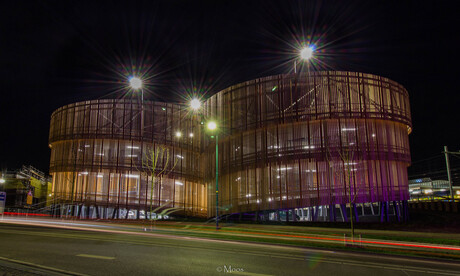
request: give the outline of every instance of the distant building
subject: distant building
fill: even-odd
[[[27,208],[38,209],[45,208],[51,204],[51,184],[51,178],[46,176],[43,172],[31,166],[24,166],[20,169],[15,171],[8,171],[2,174],[1,178],[6,182],[1,185],[0,190],[6,191],[6,208]]]
[[[407,170],[410,160],[408,134],[412,131],[408,92],[400,84],[383,77],[363,73],[327,71],[271,76],[240,83],[217,93],[205,101],[200,114],[191,113],[186,104],[179,104],[123,99],[107,99],[79,102],[61,107],[52,113],[49,142],[51,150],[50,172],[53,177],[53,189],[56,204],[75,216],[109,218],[145,218],[153,205],[157,212],[171,208],[176,215],[211,217],[216,215],[215,164],[215,142],[205,130],[204,122],[212,119],[219,123],[219,214],[266,220],[347,220],[348,208],[354,208],[354,213],[361,216],[381,214],[380,218],[388,221],[390,212],[399,218],[406,212],[409,195]],[[154,171],[147,169],[144,162],[149,153],[158,152],[168,148],[168,157],[161,158]],[[165,168],[169,173],[156,177]],[[176,136],[177,131],[184,134]]]
[[[430,178],[421,178],[417,179],[409,180],[410,201],[431,200],[451,200],[449,182],[446,180],[433,180]],[[460,187],[453,186],[454,198],[460,198]]]

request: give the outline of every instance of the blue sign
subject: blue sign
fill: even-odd
[[[5,207],[6,197],[6,192],[0,192],[0,214],[3,215]]]

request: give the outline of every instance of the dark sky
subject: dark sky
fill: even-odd
[[[322,59],[316,70],[347,70],[377,74],[397,81],[409,90],[413,120],[413,131],[410,137],[413,162],[440,153],[445,144],[453,150],[459,150],[458,128],[460,103],[459,98],[458,73],[460,24],[455,1],[264,1],[237,0],[189,1],[115,1],[1,1],[0,12],[1,151],[0,155],[2,168],[14,169],[28,163],[48,173],[49,163],[48,132],[51,113],[60,106],[78,101],[106,98],[122,97],[125,80],[133,71],[145,72],[149,79],[147,99],[180,101],[186,91],[205,91],[209,95],[233,84],[258,77],[290,72],[296,44],[303,41],[311,41],[319,48],[318,59]]]

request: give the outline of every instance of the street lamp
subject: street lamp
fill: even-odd
[[[136,77],[135,78],[134,76],[129,79],[130,85],[134,90],[140,89],[142,86],[142,80],[140,78]]]
[[[190,107],[194,110],[196,111],[197,110],[201,107],[201,103],[199,99],[195,98],[191,100],[190,103]]]
[[[0,178],[0,184],[4,184],[6,181],[4,178]],[[4,190],[3,187],[3,185],[1,185],[2,187],[2,192]]]
[[[2,198],[2,200],[0,202],[0,214],[2,215],[2,219],[3,219],[4,211],[6,200],[6,192],[4,192],[3,184],[6,182],[6,181],[3,177],[1,178],[0,179],[0,184],[2,184],[2,185],[0,185],[2,188],[0,194],[0,195]]]
[[[312,47],[306,47],[301,50],[300,55],[303,60],[307,60],[310,59],[313,55],[314,50],[313,49]]]
[[[141,101],[143,104],[143,91],[142,86],[143,83],[141,79],[137,77],[133,76],[129,78],[129,84],[132,89],[136,91],[140,89],[141,91]]]
[[[216,140],[216,174],[215,172],[216,178],[216,230],[220,229],[219,228],[218,221],[218,135],[216,129],[217,129],[217,125],[215,122],[211,121],[207,124],[208,131],[209,130],[214,132],[215,130],[216,132],[216,136],[215,134]]]
[[[211,121],[212,122],[209,122],[207,126],[209,130],[213,131],[217,128],[217,124],[215,122]]]
[[[201,107],[202,103],[201,102],[198,98],[195,97],[191,99],[189,103],[189,106],[191,110],[191,121],[193,121],[193,117],[196,115],[201,115],[201,124],[203,124],[203,114],[201,111]],[[189,135],[190,139],[194,137],[194,135],[192,131]],[[193,132],[193,127],[192,126],[192,130]]]
[[[141,121],[141,137],[143,134],[144,125],[143,104],[144,106],[143,101],[144,98],[143,93],[144,95],[143,88],[143,82],[139,77],[133,76],[129,78],[129,84],[131,88],[135,91],[136,91],[140,89],[141,93],[141,108],[140,112],[141,116],[140,115]]]
[[[311,46],[307,46],[309,47],[304,47],[300,52],[300,59],[303,60],[307,61],[311,59],[312,58],[314,53],[314,48]],[[297,73],[297,59],[295,59],[294,62],[294,73]]]

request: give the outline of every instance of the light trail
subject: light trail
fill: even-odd
[[[415,273],[422,273],[438,275],[458,275],[460,264],[448,262],[442,262],[438,260],[417,259],[400,256],[393,257],[382,255],[377,256],[354,252],[345,252],[329,251],[306,248],[252,243],[248,244],[240,242],[187,238],[185,239],[193,241],[200,240],[239,245],[244,247],[238,248],[228,248],[225,246],[214,246],[198,245],[184,242],[174,243],[168,242],[163,239],[151,239],[144,240],[120,238],[123,239],[115,239],[111,237],[91,235],[91,231],[84,231],[90,234],[81,233],[73,234],[61,233],[31,230],[19,231],[17,229],[5,230],[0,229],[1,233],[20,235],[31,235],[89,240],[97,240],[103,242],[119,242],[130,244],[155,246],[173,248],[182,248],[192,250],[210,250],[217,253],[240,254],[255,257],[260,257],[293,260],[291,261],[313,262],[317,262],[340,265],[352,266],[364,268],[383,269],[393,271],[399,271]],[[81,257],[86,257],[96,259],[104,259],[107,261],[113,260],[118,258],[83,253],[76,256]],[[144,233],[132,233],[132,234],[150,237],[158,237],[159,235]],[[323,256],[319,258],[316,254],[311,255],[311,252],[330,254],[331,258]],[[249,249],[245,246],[270,248],[271,250],[264,249],[260,250]],[[442,268],[444,269],[427,267],[427,262]],[[184,239],[184,237],[173,237],[169,236],[168,239]],[[101,232],[116,232],[127,233],[119,231],[98,231]],[[381,260],[392,261],[397,263],[388,263]],[[416,264],[423,264],[424,267],[420,267]],[[445,265],[450,266],[446,271]]]
[[[18,216],[35,216],[46,217],[50,217],[50,215],[48,214],[42,214],[28,213],[12,212],[4,212],[5,215]]]
[[[393,242],[373,239],[367,239],[355,240],[324,236],[299,235],[275,233],[268,233],[252,231],[242,231],[221,229],[217,231],[212,228],[202,228],[200,229],[178,229],[174,232],[193,233],[200,233],[200,231],[204,231],[217,234],[222,233],[227,233],[250,236],[261,237],[261,236],[298,239],[306,241],[327,242],[334,242],[338,244],[344,244],[365,245],[378,247],[379,246],[383,246],[395,248],[413,248],[422,250],[426,249],[445,250],[449,251],[460,252],[460,246],[448,245],[431,244],[411,242],[401,242],[397,241]],[[29,220],[8,218],[6,219],[0,220],[0,222],[26,224],[36,226],[50,226],[58,228],[104,232],[121,234],[140,235],[146,236],[153,235],[172,238],[178,238],[216,241],[215,239],[209,238],[189,237],[163,233],[163,234],[148,232],[133,232],[127,230],[139,230],[139,228],[117,225],[88,224],[83,222],[64,222],[56,221],[34,220]],[[107,228],[118,229],[125,229],[123,230],[108,230]],[[98,228],[105,228],[107,229],[96,229]],[[166,227],[164,226],[156,226],[159,227]]]

